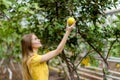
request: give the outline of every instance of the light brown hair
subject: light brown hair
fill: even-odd
[[[31,52],[33,52],[32,47],[32,42],[31,44],[32,40],[32,35],[35,35],[32,33],[30,34],[28,34],[24,35],[21,41],[22,53],[22,72],[23,80],[31,80],[32,79],[29,72],[27,64],[27,62]]]

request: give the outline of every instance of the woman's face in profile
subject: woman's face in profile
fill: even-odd
[[[32,35],[32,41],[31,39],[32,43],[32,48],[36,48],[36,49],[40,47],[42,47],[42,45],[40,41],[40,39],[37,39],[39,38],[35,35]]]

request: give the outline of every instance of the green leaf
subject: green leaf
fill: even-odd
[[[7,0],[2,0],[3,4],[5,5],[7,9],[11,6],[12,6],[12,2],[11,2]]]

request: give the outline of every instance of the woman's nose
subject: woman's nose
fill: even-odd
[[[40,39],[37,40],[40,42]]]

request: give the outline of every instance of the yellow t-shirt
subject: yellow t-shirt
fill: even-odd
[[[48,80],[48,78],[49,72],[48,67],[46,63],[47,62],[40,63],[41,57],[43,56],[36,54],[35,54],[31,57],[30,57],[27,63],[30,74],[33,80]]]

